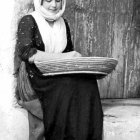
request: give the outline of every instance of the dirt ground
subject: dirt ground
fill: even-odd
[[[140,138],[140,99],[129,99],[125,100],[114,99],[110,100],[102,100],[102,102],[104,113],[104,140],[139,140]]]

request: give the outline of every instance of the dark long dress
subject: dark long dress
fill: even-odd
[[[93,75],[85,74],[78,74],[64,75],[44,77],[35,65],[28,62],[28,59],[39,50],[44,51],[44,44],[41,37],[39,30],[36,23],[34,19],[31,15],[27,15],[22,18],[19,24],[17,35],[17,40],[16,51],[18,55],[20,64],[20,61],[25,61],[27,70],[32,87],[36,93],[41,103],[43,111],[43,120],[45,128],[45,136],[46,140],[102,140],[103,116],[102,108],[96,79]],[[71,40],[69,27],[65,19],[66,28],[67,32],[67,44],[66,48],[63,53],[73,50],[73,46]],[[17,66],[17,72],[18,70],[18,64]]]

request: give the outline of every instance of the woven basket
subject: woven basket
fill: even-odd
[[[48,76],[49,75],[54,75],[67,74],[86,73],[90,74],[94,74],[100,77],[101,76],[105,76],[111,73],[115,68],[118,62],[117,60],[113,58],[103,57],[74,57],[76,58],[72,58],[62,59],[52,60],[40,62],[35,62],[36,65],[43,74],[44,75]]]

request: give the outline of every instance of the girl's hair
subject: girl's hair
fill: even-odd
[[[43,5],[43,0],[41,0],[41,5]]]
[[[41,5],[43,5],[43,0],[41,0]],[[61,0],[61,1],[62,1],[63,0]]]

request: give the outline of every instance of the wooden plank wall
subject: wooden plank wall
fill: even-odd
[[[113,57],[118,59],[119,63],[114,72],[103,79],[98,81],[99,85],[100,93],[102,98],[123,98],[140,97],[140,4],[139,0],[67,0],[67,4],[66,11],[64,16],[68,21],[71,29],[72,39],[76,50],[80,52],[85,56],[102,56]],[[21,16],[31,11],[32,9],[32,0],[16,0],[15,13],[15,21],[14,25],[18,25],[16,23]]]
[[[73,40],[76,50],[80,52],[85,56],[104,56],[117,58],[119,62],[117,67],[115,71],[107,77],[101,80],[99,80],[99,84],[100,92],[102,98],[125,98],[140,97],[140,36],[139,32],[140,12],[140,4],[139,0],[80,0],[73,0],[68,2],[68,7],[66,13],[66,17],[68,18],[72,31]]]

